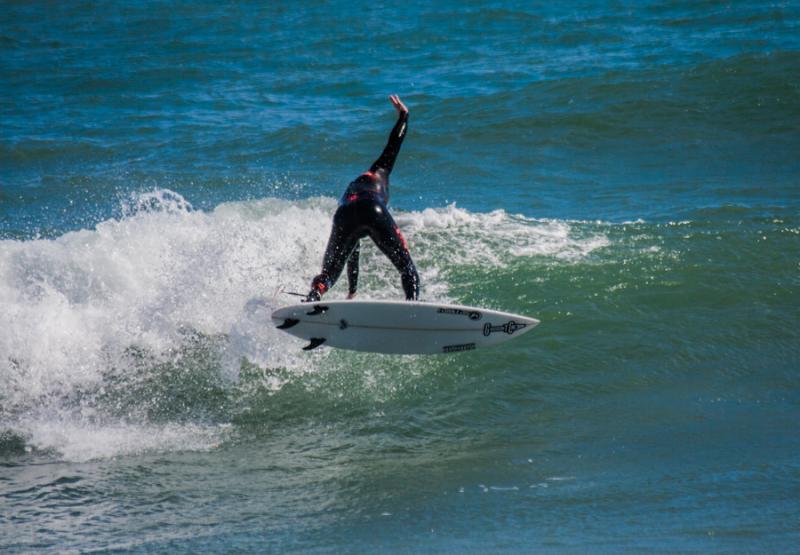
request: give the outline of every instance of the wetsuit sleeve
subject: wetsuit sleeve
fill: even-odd
[[[360,242],[357,242],[347,262],[348,290],[350,294],[355,294],[357,290],[357,286],[359,269]]]
[[[379,170],[383,170],[387,176],[391,172],[398,154],[407,130],[408,118],[408,112],[400,115],[390,134],[388,142],[379,158],[374,162],[370,168],[371,173]]]

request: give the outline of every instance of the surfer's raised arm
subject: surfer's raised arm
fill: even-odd
[[[408,113],[408,109],[397,95],[392,95],[388,98],[398,113],[398,119],[390,134],[388,142],[380,157],[371,165],[369,172],[373,172],[384,171],[386,176],[391,172],[407,130]]]

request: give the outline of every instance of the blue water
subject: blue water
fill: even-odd
[[[108,1],[69,3],[1,2],[0,30],[0,551],[12,553],[265,553],[792,552],[800,545],[800,64],[800,6],[795,2],[493,2],[467,7],[447,1],[389,6],[360,2],[240,4]],[[319,269],[332,214],[344,186],[376,158],[394,121],[390,93],[398,93],[411,109],[410,129],[392,177],[392,208],[421,274],[423,299],[478,305],[530,315],[543,321],[535,331],[496,349],[436,357],[383,356],[328,350],[303,353],[300,342],[272,328],[265,306],[288,303],[277,289],[302,290]],[[399,276],[376,248],[362,249],[362,298],[400,298]],[[339,283],[328,295],[342,299],[346,288]]]

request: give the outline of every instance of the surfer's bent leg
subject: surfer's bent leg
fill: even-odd
[[[419,277],[409,251],[407,243],[400,230],[384,205],[377,205],[374,210],[375,218],[369,229],[369,235],[381,250],[390,260],[401,275],[402,286],[407,300],[417,300],[419,296]]]
[[[340,276],[348,259],[357,245],[359,239],[354,226],[347,206],[341,206],[334,215],[332,229],[323,260],[322,271],[312,280],[311,289],[307,297],[307,301],[318,301],[336,282]]]

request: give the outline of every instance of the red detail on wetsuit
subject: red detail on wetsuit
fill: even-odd
[[[365,191],[360,191],[356,193],[351,194],[345,197],[345,202],[349,203],[361,199],[376,199],[382,201],[378,193],[374,191],[367,190]]]
[[[397,226],[394,226],[394,231],[404,248],[408,253],[409,249],[409,248],[406,240],[400,230]]]
[[[325,283],[321,282],[318,282],[315,286],[321,295],[322,294],[326,293],[328,289],[328,287]]]
[[[365,175],[375,180],[377,180],[378,179],[375,173],[371,171],[367,171],[360,175]]]

